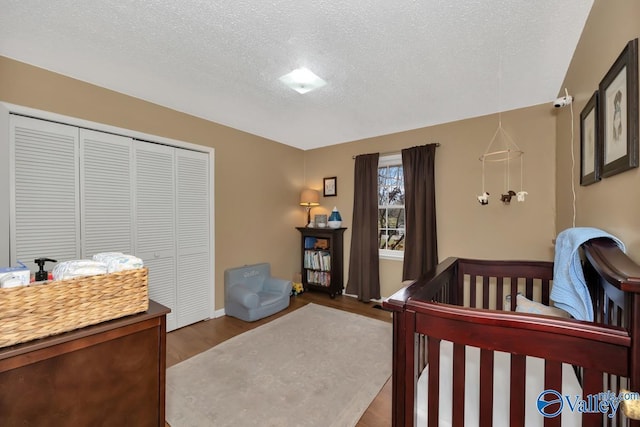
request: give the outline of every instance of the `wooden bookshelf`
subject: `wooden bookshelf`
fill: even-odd
[[[332,299],[341,294],[344,288],[343,273],[343,235],[346,228],[317,228],[297,227],[301,234],[301,271],[302,281],[305,291],[310,290],[328,293]]]

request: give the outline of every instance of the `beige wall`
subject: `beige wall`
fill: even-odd
[[[565,108],[558,112],[557,127],[557,185],[556,194],[558,211],[557,218],[557,228],[558,232],[572,225],[573,209],[571,183],[573,177],[576,190],[576,226],[592,226],[601,228],[619,237],[625,242],[629,254],[636,262],[640,262],[640,216],[637,212],[640,208],[640,169],[629,170],[586,187],[579,186],[580,162],[580,112],[628,41],[640,36],[640,2],[633,0],[620,0],[614,1],[596,0],[590,14],[561,89],[561,95],[566,87],[575,100],[573,106],[573,123],[570,108]],[[571,147],[576,160],[576,165],[572,175],[571,166]],[[572,124],[574,133],[573,142],[571,137]]]
[[[270,262],[274,274],[289,278],[300,268],[297,256],[300,250],[299,233],[292,227],[303,222],[304,213],[297,205],[299,192],[302,186],[304,152],[278,143],[95,86],[5,58],[0,56],[0,101],[28,107],[215,148],[215,262],[216,310],[224,305],[223,273],[226,268],[263,261]]]
[[[344,226],[348,227],[345,236],[345,264],[348,268],[352,220],[354,155],[375,152],[399,152],[402,148],[434,142],[442,144],[436,151],[436,197],[439,259],[442,260],[449,256],[488,258],[549,260],[553,258],[552,240],[555,232],[555,160],[555,112],[550,104],[501,113],[502,123],[507,133],[524,152],[524,189],[530,193],[523,204],[514,200],[507,207],[498,200],[504,189],[504,164],[486,164],[486,190],[491,194],[489,205],[481,206],[475,197],[481,193],[482,164],[478,159],[485,151],[498,127],[498,115],[492,115],[312,150],[306,152],[306,185],[321,190],[323,177],[338,176],[338,196],[321,198],[321,207],[313,209],[313,213],[328,213],[335,204],[341,212]],[[381,296],[389,296],[399,288],[402,276],[402,262],[384,259],[381,263]],[[511,163],[511,188],[520,191],[520,160]]]
[[[297,206],[299,191],[305,185],[321,190],[323,177],[338,176],[338,197],[323,198],[313,213],[327,213],[336,205],[341,212],[347,229],[345,237],[345,262],[348,267],[352,217],[353,183],[353,155],[376,151],[387,152],[431,142],[440,142],[436,159],[438,226],[440,260],[448,256],[550,259],[554,225],[554,177],[553,173],[555,126],[554,112],[546,105],[502,113],[503,127],[525,152],[524,189],[530,193],[525,203],[512,202],[509,207],[497,201],[503,189],[503,165],[489,164],[486,169],[486,188],[492,195],[490,205],[480,206],[475,197],[481,192],[481,163],[478,159],[487,147],[498,125],[498,115],[493,115],[354,142],[305,152],[252,135],[5,58],[0,58],[0,100],[7,102],[215,148],[216,308],[223,307],[223,272],[227,267],[262,261],[271,262],[275,274],[288,278],[299,269],[299,235],[292,227],[304,225],[304,211]],[[401,261],[382,260],[381,265],[382,294],[386,297],[398,289],[401,279]],[[519,162],[512,163],[511,188],[519,190]]]

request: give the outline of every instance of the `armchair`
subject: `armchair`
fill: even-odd
[[[289,306],[292,281],[274,278],[270,275],[270,264],[265,263],[227,269],[224,274],[225,290],[225,314],[247,321],[251,322],[276,313]]]

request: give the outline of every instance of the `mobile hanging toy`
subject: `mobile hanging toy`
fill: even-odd
[[[515,195],[517,202],[524,202],[528,192],[523,190],[524,153],[512,139],[502,126],[501,118],[500,117],[498,127],[484,153],[479,159],[482,163],[482,194],[476,197],[481,205],[488,205],[489,194],[485,189],[485,168],[486,162],[505,163],[504,176],[504,193],[501,194],[500,201],[508,206]],[[510,176],[511,160],[520,158],[520,191],[516,192],[510,188]],[[501,142],[501,146],[494,147],[494,144],[499,145]]]

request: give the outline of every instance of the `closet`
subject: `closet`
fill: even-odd
[[[167,329],[172,330],[211,317],[213,304],[210,195],[211,189],[209,152],[199,151],[142,140],[136,138],[12,114],[9,118],[10,192],[10,261],[13,266],[20,260],[34,270],[33,259],[47,256],[59,261],[90,258],[95,253],[113,251],[133,254],[141,258],[149,269],[149,297],[173,310],[167,317]]]

